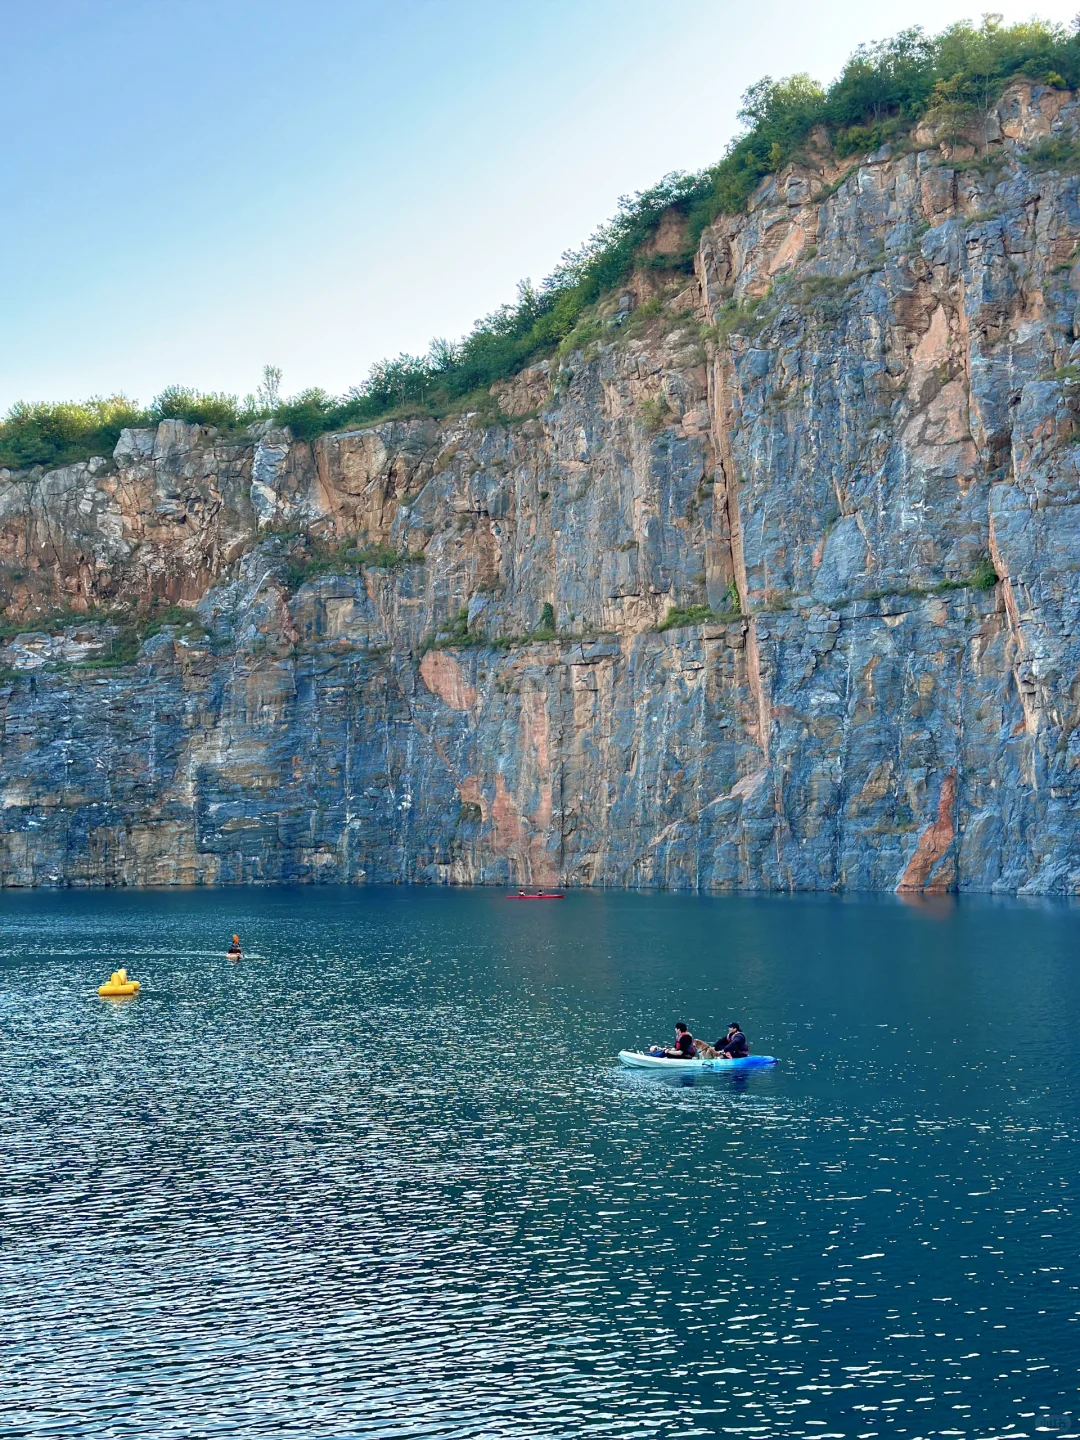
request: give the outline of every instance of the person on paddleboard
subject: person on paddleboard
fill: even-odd
[[[738,1022],[734,1021],[729,1023],[728,1032],[726,1037],[717,1041],[714,1048],[717,1055],[722,1058],[745,1058],[750,1054],[747,1040]]]

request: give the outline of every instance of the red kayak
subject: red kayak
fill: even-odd
[[[515,895],[511,895],[504,897],[513,900],[560,900],[565,898],[565,894],[561,892],[547,892],[529,893],[521,892]]]

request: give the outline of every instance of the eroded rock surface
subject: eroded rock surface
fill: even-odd
[[[1077,177],[1039,161],[1044,137],[1075,138],[1080,110],[1070,94],[1015,85],[967,143],[941,145],[923,128],[909,151],[788,172],[764,184],[747,216],[721,222],[703,236],[695,271],[656,299],[653,269],[602,308],[592,339],[498,388],[502,419],[400,420],[307,443],[266,427],[240,444],[178,422],[124,434],[113,458],[3,478],[0,519],[7,624],[0,787],[0,868],[4,884],[232,882],[259,879],[552,883],[716,887],[1074,892],[1080,882],[1078,777],[1080,557],[1080,209]],[[157,632],[128,664],[109,665],[101,607],[157,602],[189,607],[200,624]],[[313,536],[323,563],[297,568],[297,533]],[[675,607],[693,623],[657,629]]]

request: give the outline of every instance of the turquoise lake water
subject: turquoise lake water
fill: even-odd
[[[611,1437],[713,1436],[1066,1436],[1080,1434],[1080,1237],[1076,1201],[1080,1130],[1080,908],[1025,902],[719,898],[585,892],[551,904],[510,904],[499,891],[312,889],[8,894],[0,897],[0,1386],[3,1436]],[[667,1037],[677,1019],[710,1038],[739,1018],[755,1050],[782,1058],[775,1069],[682,1082],[620,1070],[616,1051]],[[102,1002],[95,987],[122,964],[144,985],[137,1002]],[[236,965],[222,955],[233,929],[253,954]]]

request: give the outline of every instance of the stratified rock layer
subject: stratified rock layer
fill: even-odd
[[[600,309],[589,340],[499,389],[500,421],[417,419],[301,442],[271,429],[242,445],[179,421],[125,434],[112,459],[6,477],[0,502],[7,616],[27,619],[4,653],[0,860],[4,884],[215,883],[259,880],[501,882],[582,885],[1073,892],[1080,881],[1078,616],[1080,343],[1078,177],[1040,166],[1040,137],[1076,134],[1077,102],[1059,90],[1015,85],[966,145],[940,146],[924,131],[908,154],[877,153],[844,173],[832,158],[766,182],[745,218],[722,221],[702,238],[696,274],[649,300],[655,267]],[[35,613],[158,600],[194,608],[202,627],[161,629],[127,665],[93,665],[111,628],[92,618],[34,626]],[[296,534],[318,537],[317,564],[299,565]]]

